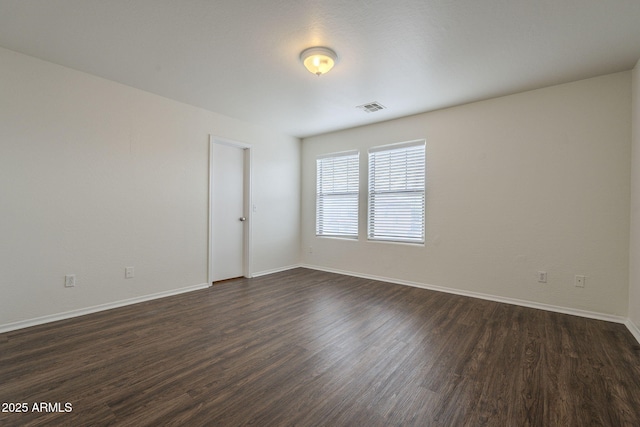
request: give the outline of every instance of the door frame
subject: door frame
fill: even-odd
[[[209,135],[209,190],[208,213],[208,281],[210,287],[213,282],[213,251],[214,237],[213,221],[214,217],[213,206],[213,193],[214,189],[213,168],[213,144],[220,144],[235,147],[243,150],[244,154],[244,165],[243,214],[246,219],[244,222],[243,237],[243,277],[252,278],[252,214],[253,210],[252,197],[252,145],[219,137],[213,135]]]

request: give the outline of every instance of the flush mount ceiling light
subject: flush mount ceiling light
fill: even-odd
[[[310,47],[301,52],[300,59],[304,65],[310,72],[319,76],[326,73],[332,69],[337,60],[337,54],[331,49],[324,47]]]

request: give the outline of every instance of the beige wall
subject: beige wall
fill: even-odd
[[[209,134],[253,145],[254,201],[257,211],[253,217],[253,270],[258,273],[299,263],[300,140],[14,52],[0,48],[0,237],[0,326],[207,283],[208,185]],[[64,275],[77,274],[76,288],[64,288]],[[136,278],[124,280],[124,266],[135,266]]]
[[[631,98],[631,72],[604,76],[305,139],[302,148],[302,230],[303,262],[310,266],[392,279],[468,293],[473,293],[622,317],[627,316],[629,223]],[[366,152],[369,147],[426,138],[427,152],[426,245],[418,246],[366,241]],[[318,155],[357,148],[361,153],[360,240],[354,241],[315,237],[315,160]],[[574,275],[588,276],[584,289],[574,287]],[[548,284],[537,283],[538,270],[548,271]]]
[[[638,167],[631,177],[631,131],[633,123],[634,165],[638,165],[640,79],[638,70],[595,78],[306,139],[301,150],[298,139],[0,48],[0,252],[0,326],[203,284],[207,279],[207,222],[208,134],[253,145],[254,166],[253,273],[283,269],[300,262],[300,241],[305,265],[381,277],[448,289],[626,317],[640,326],[640,270],[631,262],[640,251],[638,197],[629,198],[630,186],[640,186]],[[314,237],[315,157],[320,154],[351,149],[361,149],[362,206],[366,206],[366,151],[369,147],[422,138],[427,140],[427,238],[424,246],[366,242],[366,213],[361,209],[361,235],[358,242]],[[572,286],[575,273],[588,276],[584,290]],[[65,274],[76,273],[77,287],[63,288]],[[135,265],[136,279],[124,280],[124,266]],[[548,284],[537,284],[536,271],[548,271]],[[631,118],[631,94],[635,101]]]
[[[631,190],[631,224],[630,247],[630,274],[629,297],[629,319],[633,323],[637,337],[640,341],[640,262],[637,261],[640,259],[640,60],[632,72],[632,94],[633,98],[632,107],[632,167]]]

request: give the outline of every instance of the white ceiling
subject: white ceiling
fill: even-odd
[[[262,124],[291,135],[303,137],[560,83],[631,69],[640,57],[640,0],[194,0],[0,0],[0,46],[246,121]],[[304,48],[321,44],[336,50],[340,61],[328,75],[317,77],[305,70],[297,58]],[[375,100],[388,109],[368,114],[354,107]]]

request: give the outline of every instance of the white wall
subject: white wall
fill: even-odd
[[[208,162],[209,134],[253,144],[254,202],[257,208],[253,223],[254,272],[282,268],[299,263],[300,143],[298,139],[17,53],[0,48],[0,299],[0,328],[39,318],[207,283]],[[64,288],[64,274],[77,274],[76,288]],[[124,280],[124,266],[135,266],[136,278]]]
[[[640,60],[632,72],[632,166],[631,189],[631,223],[630,246],[630,273],[629,296],[629,306],[628,311],[629,319],[633,324],[633,329],[636,336],[640,341],[640,262],[637,261],[640,259]]]
[[[629,224],[631,72],[604,76],[305,139],[302,148],[302,228],[303,262],[309,266],[387,278],[470,293],[476,293],[621,317],[627,316]],[[369,147],[422,138],[427,140],[426,243],[423,247],[366,241],[366,154]],[[361,155],[360,239],[353,241],[314,237],[315,160],[317,155],[359,148]],[[588,276],[584,289],[574,287],[574,275]],[[548,271],[548,284],[537,283],[538,270]]]

